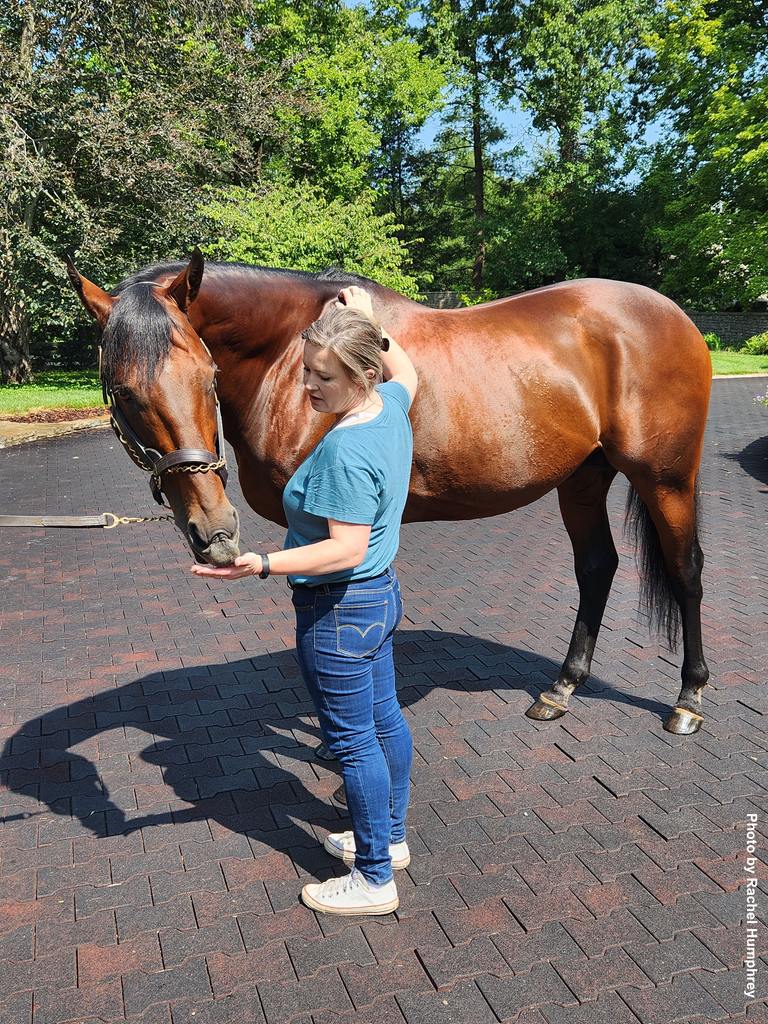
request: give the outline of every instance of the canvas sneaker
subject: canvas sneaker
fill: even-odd
[[[381,915],[393,912],[399,905],[399,898],[394,880],[378,886],[368,882],[358,870],[354,868],[350,873],[339,878],[331,878],[321,883],[311,883],[304,886],[301,895],[304,904],[314,910],[325,913],[351,916],[356,915]]]
[[[332,855],[343,860],[346,865],[354,865],[356,849],[353,831],[346,831],[341,833],[332,833],[327,836],[323,844],[326,851]],[[390,844],[389,849],[393,870],[405,869],[409,864],[411,859],[407,843],[405,841],[395,844]]]

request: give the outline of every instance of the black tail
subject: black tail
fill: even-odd
[[[670,650],[675,650],[678,643],[681,621],[680,611],[663,555],[658,533],[648,510],[634,489],[630,486],[626,507],[625,528],[633,538],[637,551],[636,557],[641,581],[640,596],[640,609],[648,618],[650,631],[661,633]],[[697,480],[695,491],[695,522],[694,545],[698,545],[699,525],[699,489]]]

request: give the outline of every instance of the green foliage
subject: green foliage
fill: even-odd
[[[404,294],[415,297],[418,291],[415,279],[408,271],[409,262],[405,245],[398,239],[393,214],[376,212],[376,194],[370,189],[362,192],[351,201],[325,198],[320,187],[307,183],[276,182],[254,189],[233,188],[212,193],[200,212],[207,220],[210,242],[202,248],[213,258],[270,266],[315,271],[331,266],[341,266],[347,271],[369,277]]]
[[[760,5],[746,0],[666,0],[648,42],[655,54],[648,84],[655,94],[656,111],[665,113],[670,130],[657,147],[651,171],[663,200],[663,212],[656,230],[662,257],[662,289],[685,303],[695,303],[698,308],[721,309],[748,304],[768,290],[768,148],[764,132],[768,106],[768,78],[764,59],[768,43],[768,29]]]
[[[709,350],[712,351],[720,351],[723,347],[721,339],[715,332],[706,332],[703,336]]]
[[[768,332],[763,332],[748,339],[743,346],[740,351],[747,354],[761,356],[768,355]]]

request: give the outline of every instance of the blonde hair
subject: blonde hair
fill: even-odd
[[[326,311],[323,316],[304,330],[301,337],[307,342],[332,351],[343,365],[350,379],[361,387],[368,396],[376,384],[381,381],[383,371],[381,354],[382,350],[382,330],[362,312],[341,306],[335,306]],[[365,373],[374,369],[374,378],[370,379]]]

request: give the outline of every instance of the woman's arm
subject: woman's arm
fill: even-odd
[[[268,553],[271,575],[323,575],[357,567],[364,561],[370,539],[371,525],[344,523],[328,519],[329,539],[295,548]],[[261,554],[248,552],[235,559],[233,565],[221,568],[204,565],[194,565],[191,570],[195,575],[233,580],[259,574],[262,568]]]
[[[412,401],[416,393],[418,386],[418,379],[416,371],[410,358],[398,342],[382,327],[382,334],[389,342],[388,350],[382,352],[382,360],[384,380],[400,383],[409,393]],[[342,290],[339,294],[338,304],[359,310],[375,321],[371,298],[366,290],[358,286],[352,286]]]

